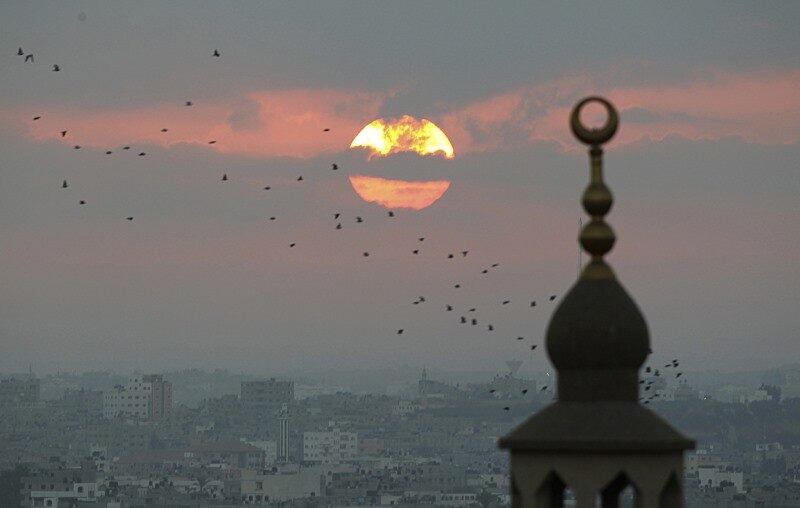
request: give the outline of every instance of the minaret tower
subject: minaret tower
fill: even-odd
[[[694,443],[680,434],[658,416],[639,404],[638,372],[651,350],[646,322],[638,307],[619,282],[604,257],[613,247],[616,235],[604,219],[613,204],[613,197],[603,178],[602,146],[614,136],[619,122],[615,108],[602,97],[588,97],[574,106],[570,121],[572,132],[578,140],[589,146],[590,182],[583,195],[582,204],[590,219],[580,232],[580,244],[590,257],[579,278],[554,312],[547,331],[546,345],[549,358],[557,370],[558,382],[557,400],[531,417],[500,441],[500,446],[510,451],[512,507],[562,507],[567,488],[575,497],[578,508],[619,506],[620,493],[629,486],[633,488],[636,506],[643,508],[671,508],[683,506],[682,481],[684,450],[693,448]],[[582,124],[580,114],[584,106],[593,102],[601,104],[607,111],[607,122],[601,129],[589,129]]]

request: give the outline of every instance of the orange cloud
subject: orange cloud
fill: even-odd
[[[350,175],[349,180],[356,193],[364,200],[368,202],[376,203],[387,208],[410,208],[416,210],[420,210],[431,205],[443,196],[450,186],[450,181],[416,181],[396,180],[360,175]]]
[[[541,85],[521,88],[469,104],[443,116],[440,123],[463,152],[480,152],[508,148],[542,140],[555,141],[565,147],[574,147],[575,143],[565,123],[573,105],[580,97],[599,92],[612,100],[621,112],[623,123],[614,143],[623,144],[643,139],[659,140],[672,134],[695,140],[737,136],[749,142],[764,144],[783,144],[800,142],[800,69],[766,74],[714,74],[680,84],[637,86],[595,87],[591,78],[584,76],[562,79]]]
[[[42,118],[34,123],[28,116],[22,119],[30,125],[30,135],[38,140],[53,139],[70,144],[106,150],[123,145],[146,144],[168,147],[185,144],[206,146],[218,152],[260,157],[289,157],[308,158],[324,153],[341,151],[369,118],[374,118],[390,93],[373,93],[323,89],[299,89],[295,90],[267,90],[252,92],[239,102],[195,103],[192,107],[170,104],[160,104],[137,109],[111,109],[90,111],[56,107],[43,109]],[[61,138],[61,130],[68,130],[68,137]]]

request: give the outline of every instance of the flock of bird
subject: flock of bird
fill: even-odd
[[[454,313],[458,316],[454,321],[459,326],[477,327],[483,322],[478,315],[478,308],[473,306],[467,307],[460,312],[456,312],[456,307],[450,303],[444,303],[441,307],[443,312]],[[448,253],[445,259],[450,260],[468,257],[471,251],[467,249]],[[21,46],[17,51],[17,56],[24,57],[23,63],[34,63],[35,58],[33,53],[26,53]],[[343,229],[343,217],[341,212],[336,212],[332,214],[335,223],[334,229],[339,230]],[[496,262],[481,270],[481,275],[487,275],[492,271],[500,268],[500,263]],[[425,296],[419,296],[410,303],[416,306],[420,306],[429,302]],[[487,332],[492,333],[496,331],[495,323],[487,322],[483,323]],[[649,391],[654,382],[642,380],[639,384],[644,384],[643,391]],[[526,336],[513,336],[509,338],[521,343],[526,343]],[[355,215],[352,220],[357,224],[364,224],[364,217]],[[385,215],[389,219],[395,219],[398,215],[392,210],[388,210]],[[507,306],[512,302],[509,298],[498,301],[500,307]],[[417,247],[410,250],[411,255],[417,256],[421,255],[421,248]],[[679,364],[676,358],[672,363],[665,365],[664,368],[677,368]],[[658,395],[654,394],[640,399],[647,404]],[[222,173],[220,180],[222,183],[231,181],[227,173]],[[557,294],[550,294],[545,301],[552,303],[557,299]],[[220,58],[222,54],[217,48],[210,54],[215,58]],[[59,131],[60,138],[66,138],[69,133],[69,129]],[[61,189],[68,189],[70,185],[67,179],[63,179]],[[406,327],[396,328],[396,335],[401,335],[405,333]],[[529,308],[537,308],[537,300],[529,300]],[[185,107],[192,107],[195,103],[189,99],[183,103]],[[335,172],[340,168],[337,163],[332,163],[330,169]],[[462,289],[462,282],[453,283],[453,289]],[[52,71],[59,72],[62,68],[57,64],[53,64]],[[132,149],[131,144],[120,147],[124,152]],[[530,351],[535,351],[537,347],[536,343],[528,345]],[[287,244],[289,248],[297,247],[297,242],[293,241]],[[425,242],[426,237],[421,236],[416,239],[417,243]],[[295,180],[299,182],[306,181],[302,175],[298,175]],[[127,216],[123,219],[129,222],[134,221],[134,216]],[[31,120],[36,121],[41,119],[43,115],[35,115]],[[366,258],[371,256],[369,251],[363,251],[362,256]],[[272,190],[272,186],[268,185],[263,187],[264,192]],[[88,204],[84,198],[77,203],[81,206]],[[148,154],[141,150],[137,155],[142,158]],[[210,146],[218,142],[214,139],[206,141]],[[165,133],[169,132],[169,127],[163,127],[160,132]],[[115,151],[108,149],[104,153],[111,156]],[[321,130],[326,133],[331,131],[330,127],[326,127]],[[75,144],[72,149],[80,150],[82,146]],[[269,221],[276,221],[276,216],[269,216]],[[544,392],[548,388],[545,384],[539,391]],[[655,370],[653,376],[660,376],[659,370]],[[523,388],[522,395],[528,394],[528,390]],[[651,367],[646,367],[646,372],[651,373]],[[504,410],[509,411],[511,406],[505,406]],[[675,377],[680,378],[682,373],[678,372]],[[492,389],[490,393],[494,394],[496,390]]]

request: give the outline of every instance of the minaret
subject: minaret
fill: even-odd
[[[512,507],[561,507],[566,489],[571,489],[579,508],[594,507],[597,501],[604,507],[618,507],[620,493],[629,486],[633,487],[636,506],[643,508],[670,508],[683,506],[682,482],[684,450],[694,448],[694,443],[680,434],[658,416],[639,404],[638,372],[651,351],[647,325],[637,306],[619,282],[604,257],[613,247],[616,237],[604,218],[611,208],[614,198],[603,180],[602,148],[615,134],[619,121],[615,108],[602,97],[590,97],[578,102],[571,114],[571,129],[576,138],[589,146],[591,177],[583,196],[583,207],[591,219],[580,232],[580,244],[590,257],[579,278],[554,312],[547,331],[546,344],[548,355],[557,371],[557,400],[531,417],[500,441],[500,446],[510,451]],[[607,111],[606,125],[599,129],[588,129],[581,123],[580,112],[590,102],[600,103]]]
[[[289,459],[289,414],[288,405],[284,403],[279,412],[279,439],[277,449],[277,458],[279,462],[287,463]]]

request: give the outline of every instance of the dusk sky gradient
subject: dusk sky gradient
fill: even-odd
[[[621,112],[621,128],[606,154],[607,180],[616,198],[608,220],[619,238],[608,260],[647,316],[655,359],[681,358],[687,370],[760,368],[800,361],[800,41],[800,3],[596,3],[351,2],[6,2],[0,4],[0,358],[0,371],[118,368],[152,371],[188,367],[227,368],[265,375],[307,370],[431,365],[450,370],[500,370],[510,357],[526,360],[525,369],[548,369],[542,339],[553,305],[546,296],[563,295],[576,278],[579,199],[588,179],[588,157],[568,131],[571,105],[587,94],[611,98]],[[452,159],[404,153],[369,160],[366,152],[347,148],[355,135],[372,120],[406,115],[431,120],[447,134],[457,155]],[[349,175],[451,183],[444,196],[424,210],[397,209],[393,220],[380,205],[362,201],[349,184]],[[465,307],[478,307],[481,323],[495,323],[496,332],[456,324]],[[15,55],[19,46],[36,55],[34,65]],[[335,231],[332,213],[341,211],[343,228]],[[480,272],[494,262],[501,266],[485,276]],[[532,359],[527,343],[541,345]],[[411,305],[420,294],[429,302]]]

